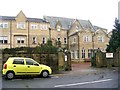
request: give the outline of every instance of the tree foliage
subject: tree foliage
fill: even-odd
[[[52,45],[52,41],[50,40],[48,40],[46,44],[41,44],[37,49],[39,53],[57,53],[58,49],[59,48]]]
[[[120,48],[120,23],[118,19],[115,19],[115,23],[114,27],[115,27],[112,31],[112,35],[109,42],[109,46],[108,44],[107,47],[106,51],[109,52],[116,52],[116,50],[119,46]]]
[[[23,53],[31,54],[34,53],[57,53],[58,51],[58,47],[52,45],[52,41],[50,40],[48,40],[47,43],[43,44],[41,44],[38,46],[33,48],[31,47],[24,47],[10,48],[11,49],[7,48],[2,50],[2,53],[7,53],[5,54],[12,53],[10,54]]]

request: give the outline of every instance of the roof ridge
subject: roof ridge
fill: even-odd
[[[70,18],[64,17],[52,16],[45,16],[43,17],[47,17],[58,18],[67,19],[76,20],[76,18]],[[78,19],[77,17],[77,20],[87,21],[89,20],[82,19]]]

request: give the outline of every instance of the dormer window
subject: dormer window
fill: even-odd
[[[76,31],[78,32],[79,31],[79,27],[77,25],[76,27]]]
[[[60,26],[57,26],[57,31],[60,31]]]

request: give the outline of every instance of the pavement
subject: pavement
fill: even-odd
[[[101,68],[91,67],[91,62],[83,62],[79,63],[72,63],[72,70],[70,71],[60,71],[56,74],[53,74],[53,76],[59,75],[58,76],[70,74],[68,75],[76,75],[74,74],[78,75],[77,74],[83,75],[94,74],[106,73],[112,70],[113,71],[118,71],[118,67],[106,68],[107,67]]]

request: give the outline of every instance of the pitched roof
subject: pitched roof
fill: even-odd
[[[102,29],[106,29],[98,26],[93,25],[95,26],[93,26],[95,30]]]
[[[50,26],[53,28],[55,28],[57,22],[60,21],[60,22],[62,26],[62,28],[67,29],[68,29],[69,25],[71,25],[71,23],[76,19],[63,18],[59,17],[45,16],[44,15],[44,19],[49,22],[50,22]]]
[[[1,19],[4,20],[15,20],[15,17],[9,16],[1,16]]]
[[[33,22],[47,22],[45,20],[38,18],[27,18],[28,21]],[[8,16],[0,16],[0,19],[5,20],[15,20],[16,17]]]
[[[62,28],[65,29],[69,29],[69,25],[70,27],[71,25],[75,20],[76,19],[68,18],[58,17],[48,16],[44,16],[44,19],[49,22],[50,22],[50,26],[53,28],[55,28],[57,20],[58,21],[60,21],[62,25]],[[83,28],[88,28],[93,30],[93,28],[88,20],[83,20],[77,19]]]
[[[27,17],[28,21],[33,22],[47,22],[45,20],[37,18],[28,18]]]

